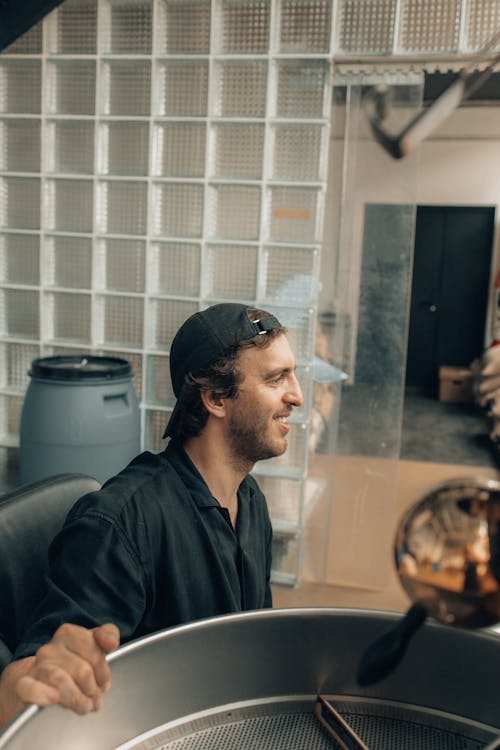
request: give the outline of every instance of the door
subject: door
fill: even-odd
[[[483,349],[489,290],[495,209],[491,207],[462,207],[418,206],[417,212],[407,359],[406,384],[432,390],[437,387],[439,366],[443,365],[468,366]]]

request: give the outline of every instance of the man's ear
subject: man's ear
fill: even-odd
[[[225,416],[225,399],[212,390],[201,390],[200,396],[203,404],[208,412],[217,418],[221,418]]]

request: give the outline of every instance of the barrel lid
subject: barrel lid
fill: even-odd
[[[131,365],[127,360],[113,357],[88,355],[89,356],[77,355],[75,356],[55,356],[36,359],[32,361],[29,373],[30,377],[58,380],[70,380],[113,379],[131,375]]]

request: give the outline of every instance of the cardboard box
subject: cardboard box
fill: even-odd
[[[441,366],[439,369],[439,399],[441,402],[458,403],[469,403],[473,402],[473,376],[471,370],[465,367],[447,366]]]

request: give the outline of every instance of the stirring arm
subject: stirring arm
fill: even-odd
[[[358,670],[357,681],[360,686],[367,686],[375,683],[387,677],[400,662],[413,635],[425,621],[428,612],[423,605],[417,603],[413,605],[395,627],[385,633],[371,644],[362,656]]]
[[[341,748],[341,750],[369,750],[366,745],[332,705],[331,703],[322,696],[318,695],[315,706],[314,712],[316,717],[334,741],[335,745]]]

